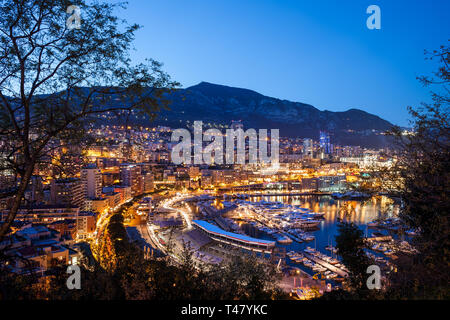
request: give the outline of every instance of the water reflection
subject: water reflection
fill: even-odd
[[[347,221],[353,222],[359,225],[364,225],[380,217],[390,217],[398,215],[398,205],[394,205],[393,201],[386,197],[374,197],[365,201],[343,200],[336,200],[329,196],[256,196],[249,199],[252,201],[258,201],[262,200],[267,201],[279,202],[287,204],[296,205],[309,209],[315,212],[324,212],[325,224],[335,224],[338,218]]]
[[[288,251],[292,250],[296,251],[300,251],[309,246],[313,247],[322,252],[330,255],[331,253],[324,248],[330,245],[335,245],[335,237],[338,233],[338,219],[353,222],[360,227],[367,236],[371,236],[372,232],[377,230],[367,228],[366,224],[380,217],[392,217],[398,215],[399,207],[393,201],[386,197],[379,197],[370,199],[365,201],[343,200],[336,200],[329,196],[262,196],[253,196],[248,200],[256,202],[261,200],[296,205],[313,210],[315,212],[321,212],[325,213],[324,219],[319,225],[319,229],[311,232],[315,237],[315,241],[299,243],[295,242],[287,245],[277,244],[277,246]],[[248,224],[242,221],[238,221],[239,225],[242,225],[244,231],[250,235],[263,239],[274,240],[270,235],[258,231],[254,228],[248,228]],[[300,265],[295,265],[309,273],[312,271]],[[292,261],[287,260],[287,263],[291,265]]]

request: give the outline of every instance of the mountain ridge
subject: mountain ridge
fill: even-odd
[[[326,110],[322,111],[311,105],[300,102],[295,102],[266,96],[255,91],[248,89],[215,84],[203,81],[196,85],[179,90],[170,97],[173,101],[170,107],[171,111],[160,111],[160,117],[155,121],[159,124],[166,124],[172,126],[188,121],[202,120],[204,122],[213,122],[228,125],[234,120],[242,120],[245,128],[253,128],[280,129],[280,136],[318,139],[320,130],[330,131],[332,142],[342,145],[359,145],[367,147],[385,147],[388,142],[382,133],[393,126],[390,122],[360,109],[354,108],[336,112]]]
[[[288,137],[311,138],[318,140],[320,131],[329,131],[332,144],[347,145],[358,145],[363,147],[378,148],[386,147],[389,142],[383,133],[392,127],[391,123],[377,116],[360,109],[354,108],[344,111],[335,112],[326,110],[322,111],[309,104],[269,97],[249,89],[220,85],[207,82],[200,82],[199,84],[183,89],[178,89],[166,96],[171,102],[169,110],[163,109],[156,112],[157,118],[152,120],[138,111],[125,118],[109,118],[96,117],[99,124],[138,125],[147,127],[158,125],[169,126],[173,128],[185,128],[190,126],[194,121],[199,120],[203,121],[205,127],[219,125],[223,128],[230,125],[233,120],[242,120],[245,129],[251,128],[258,129],[280,129],[280,137]],[[92,99],[96,109],[126,104],[130,103],[112,95],[107,103],[99,99]],[[90,92],[91,88],[83,87],[82,92],[86,95]]]

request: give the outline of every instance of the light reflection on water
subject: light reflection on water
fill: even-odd
[[[336,200],[329,196],[255,196],[247,200],[256,202],[261,200],[301,206],[310,209],[315,212],[325,212],[324,218],[319,225],[319,229],[311,232],[316,238],[316,241],[299,243],[295,242],[288,245],[282,245],[277,242],[278,247],[284,248],[288,251],[292,250],[297,251],[301,251],[308,246],[313,247],[322,252],[331,255],[331,253],[324,248],[331,243],[335,246],[335,237],[338,233],[338,219],[353,222],[360,227],[363,232],[369,236],[374,232],[379,231],[365,227],[368,223],[380,217],[392,217],[397,215],[399,210],[398,205],[394,205],[392,200],[383,196],[363,201],[345,200]],[[261,232],[250,235],[263,239],[274,240],[271,236]],[[295,264],[298,267],[310,273],[311,271],[299,265]],[[287,264],[293,264],[289,260]]]
[[[325,212],[325,225],[335,224],[338,218],[353,222],[358,225],[364,225],[380,217],[391,217],[398,214],[398,206],[393,205],[392,201],[385,197],[378,198],[374,197],[366,201],[342,200],[336,200],[329,196],[259,196],[250,198],[253,201],[261,201],[259,200],[278,202],[304,207],[316,212]]]

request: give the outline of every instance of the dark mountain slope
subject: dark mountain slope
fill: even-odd
[[[194,86],[180,90],[171,97],[173,101],[170,111],[162,111],[157,123],[178,127],[187,120],[192,121],[201,120],[205,123],[211,122],[229,125],[232,120],[242,120],[246,128],[278,128],[282,136],[318,138],[320,130],[330,131],[332,142],[344,145],[358,145],[370,147],[381,147],[386,143],[385,138],[381,133],[393,125],[379,117],[358,109],[350,109],[344,112],[321,111],[311,105],[268,97],[251,90],[231,87],[203,82]]]

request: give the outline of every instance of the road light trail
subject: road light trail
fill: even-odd
[[[189,194],[178,194],[170,199],[163,200],[160,206],[165,209],[174,211],[178,213],[182,216],[186,223],[188,229],[192,228],[191,220],[187,212],[182,209],[172,207],[174,204],[181,201],[186,198],[190,196]],[[151,240],[156,246],[159,249],[164,253],[172,257],[175,261],[179,263],[179,259],[175,254],[167,252],[167,250],[164,245],[161,244],[158,237],[155,232],[155,226],[148,222],[147,223],[147,228],[148,234]]]

